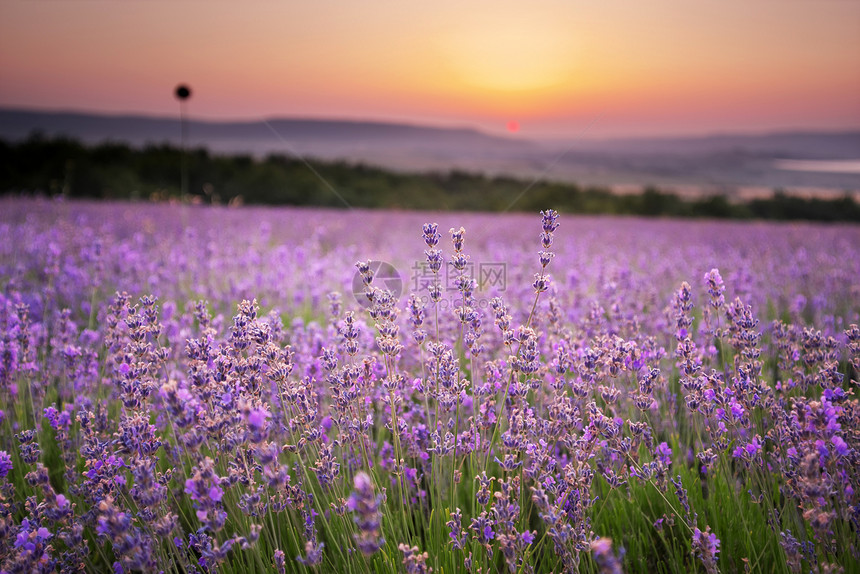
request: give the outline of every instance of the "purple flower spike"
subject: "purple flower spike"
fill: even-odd
[[[846,442],[842,438],[838,436],[832,436],[831,442],[833,446],[836,453],[840,456],[844,456],[849,455],[850,449]]]
[[[36,537],[38,540],[43,542],[47,540],[52,537],[52,533],[45,527],[41,527],[37,530]]]
[[[0,478],[6,477],[13,467],[12,461],[10,455],[5,451],[0,451]]]
[[[672,450],[666,442],[661,442],[658,446],[656,450],[658,458],[661,462],[667,466],[671,464],[671,460]]]
[[[366,472],[358,472],[354,479],[355,490],[348,501],[348,506],[355,514],[354,520],[358,528],[358,533],[354,535],[358,548],[364,555],[371,555],[380,549],[385,542],[381,535],[381,513],[379,509],[382,501],[381,496],[375,495],[372,480]]]
[[[720,541],[715,534],[710,532],[709,526],[703,531],[696,527],[694,530],[692,544],[693,554],[701,560],[708,574],[716,574],[718,571],[716,562],[719,551]]]
[[[528,545],[533,543],[533,542],[535,538],[534,533],[531,531],[524,531],[521,536],[524,543]]]
[[[621,556],[617,556],[612,549],[612,540],[608,538],[600,538],[590,543],[592,554],[601,574],[622,574],[623,570],[622,567]],[[623,550],[619,554],[623,555]]]
[[[261,408],[257,408],[250,411],[248,415],[247,422],[250,427],[255,430],[262,429],[265,424],[267,418],[271,417],[271,413],[266,410]]]

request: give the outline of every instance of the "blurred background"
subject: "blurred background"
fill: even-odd
[[[98,197],[185,198],[206,201],[500,210],[531,208],[517,196],[525,189],[537,199],[568,201],[571,210],[689,215],[687,207],[667,208],[659,202],[711,202],[711,215],[761,216],[756,210],[732,208],[757,200],[814,199],[853,205],[860,188],[860,3],[855,0],[592,1],[542,0],[531,2],[298,2],[100,1],[0,2],[0,190]],[[175,89],[180,83],[191,87],[184,141]]]

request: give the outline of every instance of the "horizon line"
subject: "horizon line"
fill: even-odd
[[[214,124],[250,124],[280,121],[321,122],[361,125],[393,126],[446,131],[469,131],[489,137],[525,143],[534,142],[565,142],[576,141],[605,142],[671,140],[695,140],[725,137],[762,137],[778,135],[811,135],[815,134],[836,135],[860,134],[860,125],[837,129],[817,127],[785,127],[766,129],[720,131],[706,130],[696,133],[669,133],[649,135],[630,135],[583,137],[572,136],[532,136],[491,131],[474,124],[465,123],[423,122],[412,119],[359,118],[335,115],[268,115],[237,117],[187,115],[186,119],[191,122]],[[0,104],[0,111],[42,114],[60,114],[86,116],[97,116],[116,119],[129,118],[170,121],[180,121],[179,114],[171,115],[157,112],[135,111],[113,111],[91,110],[77,108],[34,107]]]

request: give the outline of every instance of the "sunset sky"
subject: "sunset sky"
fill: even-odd
[[[281,116],[390,120],[440,125],[470,125],[499,134],[515,123],[520,128],[516,137],[594,137],[752,132],[802,128],[860,129],[860,0],[541,0],[529,2],[391,1],[167,0],[0,0],[0,107],[175,115],[178,108],[171,91],[181,81],[194,88],[189,112],[198,119],[254,119]]]

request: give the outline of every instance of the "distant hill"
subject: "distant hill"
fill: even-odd
[[[496,175],[541,178],[620,187],[650,184],[730,194],[744,188],[778,188],[813,190],[860,191],[860,177],[845,160],[860,162],[860,131],[828,132],[796,131],[755,135],[729,134],[698,137],[560,141],[542,141],[494,136],[469,127],[445,128],[385,122],[287,118],[274,118],[263,121],[213,121],[193,120],[189,122],[189,144],[195,147],[205,146],[213,152],[250,154],[260,157],[273,153],[373,164],[401,171],[445,171],[457,169]],[[0,109],[0,138],[18,142],[37,131],[49,136],[66,135],[90,144],[110,140],[141,146],[150,143],[180,143],[179,119],[132,115],[105,115],[71,112],[47,112],[17,109]],[[805,162],[788,163],[784,160],[818,160],[827,162],[827,170],[804,170]]]
[[[289,118],[273,118],[259,121],[215,121],[189,120],[188,125],[190,145],[210,147],[232,152],[261,153],[280,151],[284,145],[296,146],[301,154],[313,150],[326,156],[357,149],[404,149],[439,152],[455,157],[459,151],[468,149],[477,155],[499,153],[518,153],[531,148],[534,144],[492,136],[470,128],[443,128],[384,122]],[[13,141],[23,139],[37,130],[49,136],[66,135],[90,144],[109,140],[122,141],[137,145],[169,142],[177,145],[180,140],[180,124],[179,119],[129,115],[102,115],[71,112],[48,112],[8,109],[0,109],[0,136]]]

